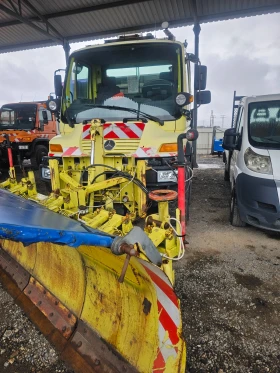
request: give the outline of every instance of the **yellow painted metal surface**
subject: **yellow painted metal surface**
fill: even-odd
[[[158,293],[152,279],[155,275],[163,285],[168,283],[167,278],[160,279],[159,274],[148,275],[153,266],[147,271],[136,257],[131,259],[123,283],[119,283],[118,278],[124,262],[125,256],[115,256],[107,249],[95,246],[82,246],[76,249],[61,245],[41,243],[34,244],[24,248],[22,244],[6,240],[0,240],[2,247],[38,281],[48,291],[57,298],[59,302],[87,325],[111,346],[118,353],[141,373],[184,373],[185,365],[185,345],[181,337],[181,326],[179,311],[175,319],[177,323],[177,333],[178,343],[172,344],[169,339],[167,330],[163,341],[158,330],[163,327],[167,327],[161,319],[161,312],[158,307],[158,301],[165,303],[165,296]],[[166,353],[165,367],[161,369],[157,368],[159,354]],[[168,355],[170,348],[174,351],[173,355]],[[166,295],[167,305],[169,301],[170,295]]]

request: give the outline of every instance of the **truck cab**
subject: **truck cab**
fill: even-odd
[[[230,180],[231,188],[231,194],[230,221],[232,225],[239,226],[244,226],[247,224],[266,229],[279,232],[280,228],[280,116],[280,94],[267,95],[248,97],[243,97],[239,104],[237,113],[233,128],[226,130],[224,135],[223,146],[226,150],[224,159],[225,163],[225,178]]]
[[[46,105],[46,102],[24,102],[20,103],[12,103],[3,105],[0,110],[0,158],[2,163],[7,163],[8,161],[7,149],[5,137],[7,134],[11,143],[14,162],[20,164],[25,160],[30,159],[31,164],[34,168],[38,168],[43,156],[48,155],[48,144],[51,138],[57,134],[57,124],[56,119]]]
[[[147,161],[149,168],[145,176],[147,185],[151,189],[176,187],[177,178],[172,166],[177,154],[177,136],[188,128],[190,124],[190,118],[188,108],[192,100],[190,82],[190,64],[183,44],[174,40],[162,39],[154,39],[151,35],[147,37],[135,36],[131,38],[106,41],[103,45],[90,46],[75,52],[70,56],[66,73],[61,103],[60,130],[60,135],[52,139],[50,143],[49,156],[61,159],[72,155],[77,157],[90,155],[91,147],[89,130],[91,119],[98,118],[103,122],[102,154],[95,154],[93,158],[101,163],[108,162],[112,166],[118,168],[133,158],[136,164],[139,159]],[[47,180],[50,176],[45,159],[45,165],[42,170],[42,179]],[[181,93],[184,110],[176,102],[176,97]]]

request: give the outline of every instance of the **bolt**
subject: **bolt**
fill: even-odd
[[[39,307],[42,303],[40,300],[38,303]]]
[[[71,314],[69,312],[68,317],[69,318],[71,318]]]
[[[52,313],[51,312],[49,316],[52,317],[53,317],[54,314]]]
[[[66,330],[66,326],[65,326],[62,328],[62,332],[65,332]]]
[[[79,349],[82,345],[82,342],[81,341],[79,342],[78,343],[77,345]]]
[[[100,360],[96,359],[95,358],[94,365],[98,366],[99,364],[100,366]]]

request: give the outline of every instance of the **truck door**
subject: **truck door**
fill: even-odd
[[[233,150],[231,155],[229,159],[230,159],[230,176],[231,188],[233,188],[236,179],[239,172],[240,172],[238,166],[238,158],[240,153],[243,128],[244,108],[243,106],[239,106],[238,111],[236,118],[235,125],[235,131],[237,134],[235,141],[235,146],[236,144],[235,150]]]

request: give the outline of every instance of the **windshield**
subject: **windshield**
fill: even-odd
[[[249,140],[252,145],[256,147],[263,148],[271,148],[280,149],[280,101],[278,100],[276,101],[270,101],[250,103],[249,106]]]
[[[175,102],[175,96],[182,88],[181,58],[182,52],[180,45],[164,43],[142,43],[116,46],[106,46],[101,48],[91,49],[76,53],[76,57],[73,61],[68,72],[67,86],[65,92],[65,101],[67,109],[67,116],[76,123],[93,118],[99,118],[108,121],[121,121],[125,118],[137,119],[137,113],[129,113],[120,109],[110,110],[104,106],[115,106],[138,110],[163,120],[174,120],[180,116],[179,110]],[[86,107],[85,104],[94,104],[100,107]]]
[[[0,130],[9,129],[25,130],[29,130],[34,129],[35,125],[36,117],[36,105],[32,104],[19,104],[17,105],[4,105],[1,107],[0,124]]]

